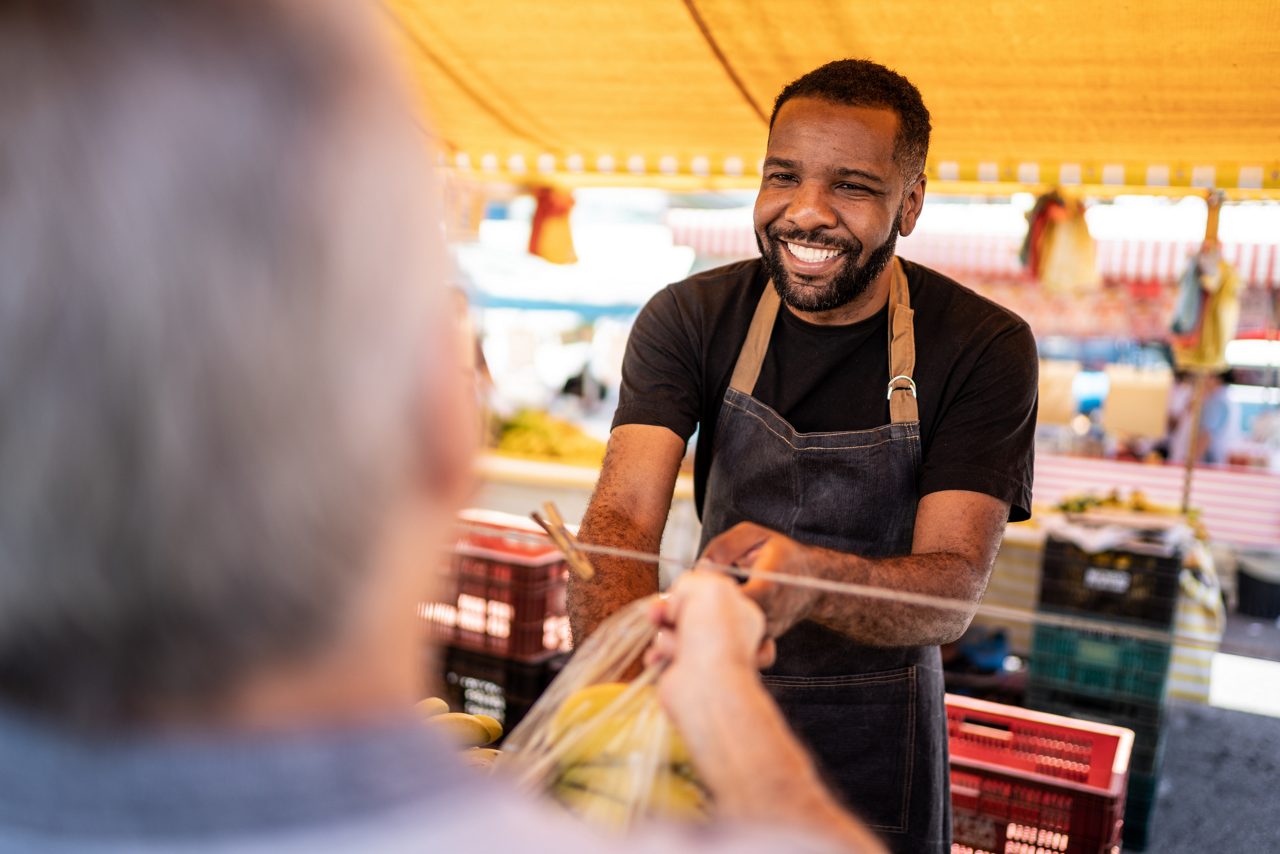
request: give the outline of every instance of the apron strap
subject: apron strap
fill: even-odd
[[[887,393],[892,423],[906,423],[918,421],[918,409],[915,384],[912,377],[915,365],[914,327],[908,283],[899,258],[893,257],[888,307],[890,380]],[[756,307],[746,339],[741,349],[731,378],[730,387],[744,394],[751,395],[758,380],[780,305],[780,299],[771,280],[766,286]]]
[[[915,364],[915,350],[913,317],[914,313],[910,306],[909,286],[900,261],[895,255],[892,262],[893,268],[888,305],[890,378],[887,391],[891,421],[895,424],[919,421],[917,391],[913,376]]]
[[[767,284],[758,303],[745,341],[739,354],[731,380],[730,387],[744,394],[751,395],[758,380],[780,305],[780,298],[771,280]]]

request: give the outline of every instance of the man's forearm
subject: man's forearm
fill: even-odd
[[[684,440],[666,428],[647,425],[623,425],[612,431],[602,470],[578,535],[583,542],[652,554],[658,553],[671,502],[673,489],[685,445]],[[568,592],[568,608],[574,643],[581,643],[602,621],[625,604],[658,591],[657,564],[591,555],[596,577],[587,582],[571,576]]]
[[[597,573],[590,581],[571,574],[569,581],[567,607],[575,645],[589,636],[601,622],[624,605],[658,591],[658,570],[655,564],[591,554],[591,561]],[[581,525],[578,537],[582,542],[656,554],[660,546],[662,531],[638,523],[627,513],[615,509],[607,499],[597,496],[593,500]]]
[[[966,630],[985,589],[991,566],[974,566],[971,557],[945,552],[888,558],[870,559],[824,549],[816,549],[811,573],[830,580],[847,582],[888,591],[902,591],[953,600],[961,606],[955,609],[944,609],[885,598],[835,593],[820,594],[808,618],[865,644],[875,646],[921,646],[946,643],[956,639]]]

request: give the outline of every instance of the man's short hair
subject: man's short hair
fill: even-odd
[[[892,109],[898,117],[899,124],[895,142],[894,155],[908,184],[924,172],[931,130],[930,115],[917,88],[905,77],[878,63],[859,59],[844,59],[828,63],[787,84],[776,98],[770,120],[771,129],[781,107],[794,97],[809,97],[849,106]]]
[[[316,655],[339,633],[360,588],[378,528],[418,462],[424,365],[439,283],[429,280],[442,238],[422,136],[381,44],[377,13],[345,0],[20,0],[0,7],[0,308],[0,701],[73,722],[110,725],[213,702],[250,675]]]

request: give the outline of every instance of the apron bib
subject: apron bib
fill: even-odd
[[[719,413],[704,507],[702,545],[739,522],[748,521],[776,530],[802,543],[870,557],[907,555],[912,547],[921,452],[914,371],[914,333],[908,286],[900,262],[894,257],[889,300],[889,424],[871,430],[798,434],[779,413],[752,397],[781,302],[772,282],[765,287]],[[807,745],[825,779],[849,809],[868,823],[896,853],[947,852],[950,847],[950,814],[943,678],[938,647],[880,648],[863,645],[810,621],[802,621],[777,640],[778,661],[763,678],[797,736]]]

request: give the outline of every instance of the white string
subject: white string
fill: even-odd
[[[909,591],[799,575],[758,571],[701,559],[696,566],[719,571],[741,579],[761,578],[777,584],[803,587],[823,592],[917,605],[924,607],[967,613],[974,612],[974,604],[969,600],[937,596]],[[1189,634],[1117,623],[1101,619],[1093,619],[992,604],[979,604],[975,613],[990,618],[1102,633],[1115,636],[1168,644],[1176,638],[1180,646],[1216,648],[1216,644]],[[576,548],[585,553],[675,567],[683,571],[691,569],[687,561],[665,555],[575,541]],[[475,523],[458,523],[461,530],[515,541],[551,544],[544,534],[502,529]]]

